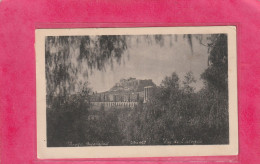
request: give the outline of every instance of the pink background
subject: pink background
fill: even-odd
[[[240,163],[260,163],[260,68],[260,0],[254,0],[177,0],[173,1],[153,0],[142,2],[139,0],[95,0],[91,1],[81,0],[70,0],[66,1],[62,0],[2,0],[0,3],[0,106],[1,134],[0,143],[1,145],[0,156],[2,164],[45,163],[72,163],[72,161],[58,160],[37,160],[36,155],[36,102],[35,55],[34,45],[35,37],[34,33],[36,28],[57,27],[121,27],[144,26],[164,26],[219,25],[236,25],[238,30],[238,86],[239,118],[239,155],[231,157],[213,157],[159,158],[119,159],[102,159],[94,160],[95,162],[108,163],[134,163],[138,160],[148,160],[148,162],[163,162],[168,160],[177,162],[190,160],[195,161],[207,160],[212,162],[217,161],[234,161]],[[81,159],[73,163],[82,163]],[[93,161],[93,159],[84,159],[82,160]]]

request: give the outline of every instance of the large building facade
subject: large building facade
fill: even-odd
[[[92,109],[98,109],[102,107],[102,105],[104,109],[114,108],[118,108],[127,107],[133,108],[140,103],[144,103],[148,102],[150,97],[153,92],[153,90],[156,86],[152,81],[151,79],[145,80],[141,80],[134,78],[129,78],[127,79],[122,79],[117,83],[108,91],[100,93],[94,93],[91,95],[91,99],[90,101],[92,105]]]

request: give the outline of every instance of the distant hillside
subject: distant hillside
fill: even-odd
[[[155,86],[155,85],[151,79],[139,80],[141,79],[131,78],[131,77],[127,79],[122,79],[112,87],[109,91],[118,92],[123,91],[140,92],[144,90],[144,87],[149,86]]]

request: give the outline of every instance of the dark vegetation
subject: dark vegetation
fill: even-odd
[[[207,45],[210,53],[209,60],[209,66],[201,76],[205,83],[204,88],[197,93],[192,86],[195,82],[192,72],[187,73],[183,82],[180,82],[178,75],[173,72],[172,75],[165,77],[161,84],[155,91],[151,100],[146,104],[141,103],[133,109],[112,109],[106,112],[102,106],[99,111],[93,111],[89,110],[90,104],[88,96],[91,91],[86,83],[77,81],[77,76],[80,72],[86,75],[93,69],[104,70],[107,63],[113,64],[113,59],[120,61],[121,56],[127,47],[125,36],[99,36],[94,42],[88,37],[46,37],[46,46],[46,67],[47,89],[47,145],[52,147],[55,146],[89,146],[89,144],[112,145],[138,145],[142,144],[151,145],[206,144],[229,144],[228,97],[228,76],[227,35],[223,34],[213,35],[209,38],[211,42]],[[70,63],[69,46],[80,46],[80,54],[78,58],[78,64],[74,65]],[[51,55],[50,46],[60,46],[60,50]],[[163,44],[162,37],[158,35],[153,37],[159,44]],[[187,35],[187,39],[192,50],[192,35]],[[81,65],[87,62],[88,70],[83,70]],[[79,88],[76,94],[72,94],[75,88]]]

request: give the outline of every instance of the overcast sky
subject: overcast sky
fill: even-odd
[[[112,70],[109,66],[104,73],[103,71],[94,70],[92,74],[89,76],[88,80],[93,91],[101,92],[109,90],[115,83],[119,82],[120,79],[125,78],[133,77],[139,79],[152,79],[155,84],[159,85],[165,76],[169,76],[174,72],[176,72],[182,81],[183,77],[187,72],[192,71],[197,81],[195,85],[197,91],[204,85],[200,79],[200,75],[204,72],[207,67],[207,63],[208,57],[207,47],[200,44],[198,40],[193,37],[192,41],[193,47],[193,53],[190,47],[186,38],[184,39],[182,35],[178,35],[178,39],[176,40],[174,35],[169,36],[164,36],[164,40],[165,42],[163,46],[153,43],[148,45],[146,40],[141,36],[131,36],[127,42],[128,46],[127,50],[121,59],[122,61],[120,65],[115,62]],[[137,44],[136,39],[138,38],[139,42]],[[204,38],[207,36],[205,34]]]

